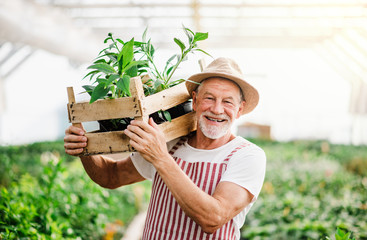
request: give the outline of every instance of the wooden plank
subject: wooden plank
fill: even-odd
[[[123,152],[132,152],[133,150],[129,143],[129,138],[121,131],[115,131],[111,132],[107,132],[87,133],[85,135],[88,139],[88,144],[85,150],[82,154],[83,155],[109,154]],[[179,137],[187,135],[191,132],[196,130],[195,112],[191,112],[179,117],[174,119],[170,122],[166,122],[159,125],[159,126],[164,133],[167,142]]]
[[[160,110],[166,110],[186,101],[190,99],[190,95],[188,93],[184,82],[173,87],[160,92],[153,95],[148,96],[144,98],[144,106],[146,111],[148,115],[152,113],[156,112]]]
[[[101,120],[110,119],[141,116],[141,112],[138,103],[138,99],[133,97],[123,97],[125,98],[112,99],[98,100],[91,104],[88,102],[69,104],[70,121],[73,123],[76,122],[84,122]]]
[[[102,154],[113,153],[124,152],[133,151],[129,143],[129,138],[121,131],[115,131],[113,132],[88,133],[84,134],[88,139],[88,143],[82,155],[89,155]]]
[[[164,133],[167,142],[176,138],[187,135],[188,134],[193,131],[195,131],[197,127],[196,124],[195,112],[191,112],[184,115],[174,119],[170,122],[166,122],[159,125],[159,126]]]
[[[76,102],[74,92],[73,87],[67,87],[68,100],[69,102],[68,106],[72,106]],[[81,122],[73,122],[72,125],[77,127],[82,128]],[[70,121],[72,117],[71,116],[71,111],[69,107],[68,108],[68,113],[69,121]]]
[[[135,119],[140,120],[142,120],[148,123],[149,115],[145,109],[144,102],[145,96],[141,78],[139,77],[135,77],[130,79],[130,90],[131,96],[133,96],[137,98],[138,104],[139,109],[141,113],[142,113],[140,117],[135,117]]]

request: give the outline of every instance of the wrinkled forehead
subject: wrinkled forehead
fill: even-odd
[[[243,94],[241,90],[241,89],[238,84],[231,80],[226,78],[220,77],[211,77],[206,79],[205,79],[201,82],[196,90],[197,93],[199,93],[202,88],[203,90],[203,86],[207,85],[210,83],[218,83],[221,85],[227,84],[230,85],[234,86],[234,91],[236,92],[233,92],[234,95],[237,94],[241,102],[244,98]]]

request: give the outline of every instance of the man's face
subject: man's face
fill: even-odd
[[[198,127],[205,136],[211,139],[217,139],[227,134],[230,134],[230,128],[234,120],[238,118],[243,108],[244,104],[240,97],[240,90],[238,86],[231,81],[216,77],[214,78],[210,78],[204,81],[198,89],[197,92],[193,92],[193,108],[196,112],[198,119]]]

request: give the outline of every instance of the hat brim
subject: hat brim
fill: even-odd
[[[213,77],[221,77],[226,79],[231,80],[237,84],[241,89],[243,93],[245,101],[245,105],[241,113],[241,115],[251,112],[257,105],[259,101],[259,95],[257,90],[243,79],[235,76],[223,73],[213,72],[205,72],[201,73],[195,74],[190,77],[189,76],[189,81],[186,81],[186,87],[191,97],[192,97],[192,92],[200,85],[197,83],[201,83],[204,80]]]

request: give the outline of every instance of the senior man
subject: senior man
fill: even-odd
[[[203,71],[190,77],[186,84],[187,88],[193,99],[192,105],[195,112],[198,126],[197,131],[186,136],[166,143],[164,135],[152,119],[147,122],[133,120],[124,132],[130,139],[130,144],[138,151],[118,162],[101,155],[80,157],[86,171],[93,181],[106,188],[115,188],[149,179],[153,182],[152,193],[142,239],[240,239],[240,229],[244,223],[247,214],[259,195],[264,180],[265,172],[266,158],[262,149],[241,137],[231,134],[231,124],[242,115],[251,112],[257,105],[259,98],[258,91],[244,79],[239,67],[233,60],[226,58],[218,58],[206,67]],[[66,130],[65,143],[65,150],[67,154],[76,155],[82,152],[87,143],[83,129],[71,126]]]

